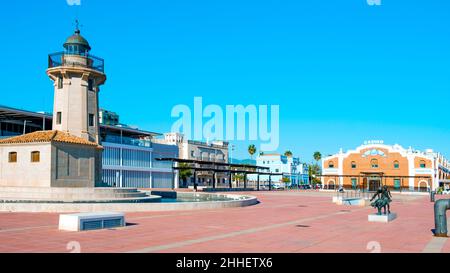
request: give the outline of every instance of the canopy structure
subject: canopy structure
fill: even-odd
[[[232,189],[233,188],[232,181],[232,174],[244,174],[244,190],[248,189],[247,186],[247,175],[252,174],[257,176],[257,190],[260,191],[260,175],[269,176],[269,190],[272,190],[272,185],[271,176],[282,176],[284,173],[271,173],[270,168],[253,165],[239,164],[233,164],[220,162],[184,159],[174,158],[159,158],[156,160],[161,161],[172,162],[172,168],[177,171],[180,170],[188,169],[193,172],[194,182],[194,188],[197,189],[197,172],[211,172],[213,177],[212,189],[216,189],[217,184],[216,177],[217,173],[228,173],[229,188]],[[180,166],[180,164],[185,164],[185,166]]]
[[[0,105],[0,136],[11,136],[5,132],[10,131],[16,131],[20,129],[21,133],[28,133],[33,132],[37,130],[45,130],[51,129],[52,121],[52,116],[46,113],[39,113],[31,112],[13,108]]]

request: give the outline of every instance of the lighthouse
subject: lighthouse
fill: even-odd
[[[91,48],[90,44],[81,34],[77,20],[75,32],[63,43],[64,51],[49,55],[49,65],[47,70],[47,74],[53,82],[54,88],[53,130],[62,131],[95,143],[100,144],[99,121],[99,99],[100,86],[104,84],[106,80],[106,76],[104,70],[104,60],[90,54]]]

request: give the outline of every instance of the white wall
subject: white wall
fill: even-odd
[[[44,143],[40,144],[34,143],[32,144],[12,144],[0,145],[0,186],[19,187],[50,187],[51,179],[51,143]],[[31,163],[31,152],[38,151],[40,152],[40,163]],[[17,163],[9,163],[9,152],[17,152]]]

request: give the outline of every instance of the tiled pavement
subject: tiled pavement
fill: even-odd
[[[127,214],[128,227],[122,229],[94,231],[75,233],[58,231],[58,214],[34,214],[0,213],[0,252],[68,252],[67,247],[69,242],[80,242],[81,252],[195,252],[239,252],[243,253],[250,252],[361,252],[365,253],[373,251],[390,252],[408,252],[439,251],[450,252],[450,244],[447,240],[433,241],[431,230],[434,226],[433,213],[433,205],[426,196],[420,197],[394,196],[393,210],[398,214],[398,219],[388,224],[367,222],[367,216],[374,209],[346,206],[338,206],[332,203],[330,194],[322,193],[280,192],[263,192],[254,194],[262,202],[257,206],[207,211],[154,212]]]

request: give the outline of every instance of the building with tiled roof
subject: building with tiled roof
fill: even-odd
[[[381,186],[387,186],[392,191],[406,192],[411,191],[428,192],[436,189],[444,184],[450,177],[450,161],[441,154],[430,149],[423,151],[416,150],[411,147],[405,148],[398,144],[392,145],[388,145],[381,141],[366,141],[364,144],[354,149],[346,151],[341,150],[336,154],[323,158],[322,163],[322,183],[325,189],[334,189],[341,188],[365,191],[375,191]]]
[[[84,145],[100,147],[97,143],[89,141],[79,137],[71,135],[68,133],[54,130],[52,131],[38,131],[31,133],[19,136],[12,137],[0,140],[0,145],[5,144],[33,143],[58,142]]]
[[[39,131],[31,133],[0,140],[0,186],[9,187],[94,187],[96,184],[96,170],[101,163],[101,154],[99,151],[102,147],[98,144],[70,134],[65,132],[57,131]]]

